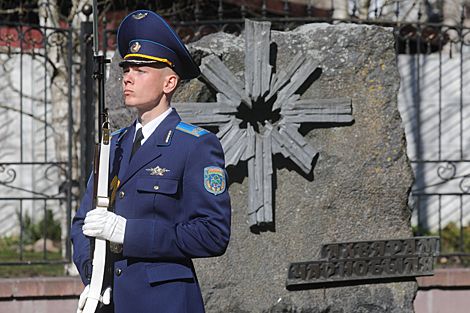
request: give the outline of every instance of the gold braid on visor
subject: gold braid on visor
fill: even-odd
[[[173,67],[173,65],[169,60],[155,57],[139,54],[129,54],[125,56],[124,59],[125,60],[130,57],[139,57],[148,59],[160,62],[165,63],[169,65],[171,66],[169,67]],[[130,59],[129,61],[131,61]]]

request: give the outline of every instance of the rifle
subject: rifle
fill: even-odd
[[[98,24],[98,15],[97,0],[93,0],[93,39],[94,61],[94,77],[98,82],[98,88],[99,118],[105,120],[101,123],[98,123],[99,127],[99,133],[102,133],[101,142],[95,150],[94,179],[94,191],[93,198],[94,202],[93,206],[98,210],[107,210],[109,206],[108,187],[109,166],[110,144],[109,140],[110,134],[110,127],[107,110],[105,107],[104,79],[105,73],[105,64],[111,62],[103,55],[99,55]],[[82,313],[95,313],[99,307],[98,304],[101,299],[105,272],[106,254],[106,240],[102,240],[96,238],[94,244],[89,245],[92,250],[94,245],[94,251],[90,251],[92,262],[92,270],[88,296]],[[99,164],[96,164],[98,160]]]

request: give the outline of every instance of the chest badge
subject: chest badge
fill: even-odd
[[[149,171],[151,176],[153,175],[160,176],[164,176],[162,175],[166,172],[167,172],[171,171],[165,168],[161,168],[158,166],[154,168],[145,169],[147,170],[145,171]]]

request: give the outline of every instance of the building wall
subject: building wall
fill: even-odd
[[[415,307],[415,313],[449,313],[468,312],[468,300],[470,297],[470,290],[452,290],[432,289],[430,290],[419,290],[414,303]]]
[[[82,281],[77,277],[37,277],[35,278],[8,278],[0,279],[0,313],[48,313],[52,312],[71,313],[75,313],[77,309],[78,299],[84,287]]]
[[[419,289],[414,304],[416,313],[458,313],[469,312],[470,286],[470,268],[458,268],[442,269],[440,268],[435,270],[435,276],[418,278]]]

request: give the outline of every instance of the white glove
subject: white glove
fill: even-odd
[[[77,313],[82,313],[83,309],[85,305],[86,301],[87,300],[90,287],[91,286],[87,285],[81,294],[79,298]]]
[[[82,313],[87,299],[88,297],[90,287],[91,286],[87,285],[82,293],[79,298],[77,313]],[[109,285],[105,290],[100,297],[100,302],[104,305],[108,305],[110,304],[111,294],[112,289]]]
[[[121,216],[115,214],[104,209],[95,209],[88,212],[84,221],[84,224],[82,228],[84,235],[104,240],[108,240],[115,243],[123,244],[124,240],[124,236],[126,224],[126,219]]]
[[[111,286],[108,286],[102,293],[102,295],[100,297],[100,302],[104,305],[109,305],[111,300],[111,294],[112,290]]]

